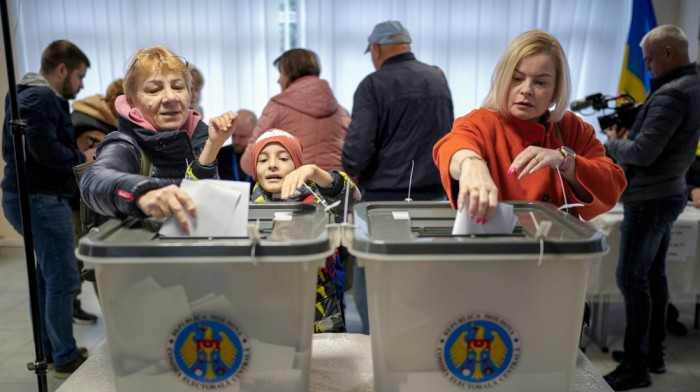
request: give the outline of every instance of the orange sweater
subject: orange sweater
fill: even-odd
[[[551,122],[546,126],[513,118],[505,120],[499,113],[486,109],[477,109],[455,121],[452,131],[436,143],[433,150],[433,158],[441,173],[441,180],[454,208],[460,184],[449,176],[449,163],[454,153],[463,149],[473,150],[486,160],[491,176],[499,190],[499,200],[524,201],[546,201],[558,206],[565,204],[557,170],[544,169],[518,180],[518,174],[506,174],[514,158],[527,147],[538,141],[543,148],[558,149],[562,144]],[[577,198],[564,179],[567,203],[583,203],[584,207],[578,207],[572,213],[588,220],[609,210],[616,204],[626,185],[626,180],[622,169],[605,156],[604,147],[596,137],[594,129],[571,112],[567,112],[560,123],[564,144],[576,151],[576,177],[580,183],[592,196],[591,203],[585,203]]]

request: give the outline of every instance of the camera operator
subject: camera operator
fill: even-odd
[[[608,151],[625,172],[629,184],[620,199],[624,204],[624,217],[621,226],[620,257],[616,275],[618,285],[625,300],[626,324],[623,353],[613,353],[613,357],[620,360],[620,365],[604,378],[615,391],[644,387],[651,384],[649,372],[665,373],[664,354],[665,326],[668,296],[665,268],[665,259],[672,225],[685,206],[687,200],[685,175],[694,158],[700,134],[700,77],[696,64],[689,61],[687,38],[681,29],[673,25],[662,25],[646,33],[640,44],[646,65],[652,76],[650,93],[630,129],[607,129]]]

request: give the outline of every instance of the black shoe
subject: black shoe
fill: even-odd
[[[605,380],[614,391],[623,391],[631,389],[647,387],[651,385],[651,380],[648,370],[641,371],[619,365],[616,369],[604,377]]]
[[[97,316],[86,312],[81,308],[81,301],[76,299],[74,302],[73,318],[74,324],[85,325],[89,325],[96,324],[97,320]]]
[[[82,350],[76,358],[76,359],[69,363],[64,365],[54,367],[54,376],[59,379],[66,379],[78,369],[87,359],[87,351],[84,357]]]
[[[676,320],[672,320],[667,322],[667,329],[670,334],[680,337],[685,335],[688,333],[688,329],[685,325],[680,322]]]
[[[648,366],[650,374],[651,373],[658,374],[662,374],[666,372],[666,369],[665,364],[662,360],[660,363],[652,363],[650,362]]]
[[[685,325],[678,321],[679,317],[679,312],[677,308],[671,303],[668,304],[667,312],[666,327],[669,333],[675,336],[683,336],[688,333],[688,329]]]
[[[613,350],[612,352],[612,356],[613,360],[619,363],[621,362],[624,357],[624,351],[618,350]]]
[[[662,358],[661,360],[657,361],[649,361],[648,366],[649,372],[656,374],[662,374],[666,372],[665,364]],[[621,362],[624,356],[624,352],[620,350],[614,350],[612,353],[613,360],[619,363]]]
[[[47,365],[47,369],[51,370],[55,368],[54,363],[52,356],[48,355],[46,358]],[[88,356],[88,349],[85,347],[79,347],[78,349],[81,356],[85,357],[86,359]]]

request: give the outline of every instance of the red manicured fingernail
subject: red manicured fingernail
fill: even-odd
[[[516,172],[517,170],[517,168],[511,168],[507,171],[507,175],[510,175]]]

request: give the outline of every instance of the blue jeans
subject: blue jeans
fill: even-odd
[[[657,199],[624,203],[624,218],[620,228],[621,233],[619,263],[616,271],[617,283],[623,295],[625,304],[626,324],[624,343],[624,356],[621,365],[644,371],[651,360],[654,365],[663,360],[664,351],[666,311],[668,303],[668,290],[665,269],[665,261],[670,239],[670,232],[672,225],[684,208],[687,202],[686,193]]]
[[[358,261],[356,260],[353,267],[353,285],[352,290],[355,303],[362,323],[361,333],[369,335],[369,324],[368,311],[367,298],[365,274],[365,268],[358,265]]]
[[[65,365],[75,360],[79,354],[73,334],[73,302],[80,285],[74,252],[74,242],[71,221],[71,211],[68,201],[56,195],[42,194],[29,195],[34,249],[37,258],[36,271],[40,313],[42,317],[42,338],[46,355],[53,359],[56,366]],[[19,233],[23,235],[19,197],[17,193],[2,192],[2,205],[6,218]]]

